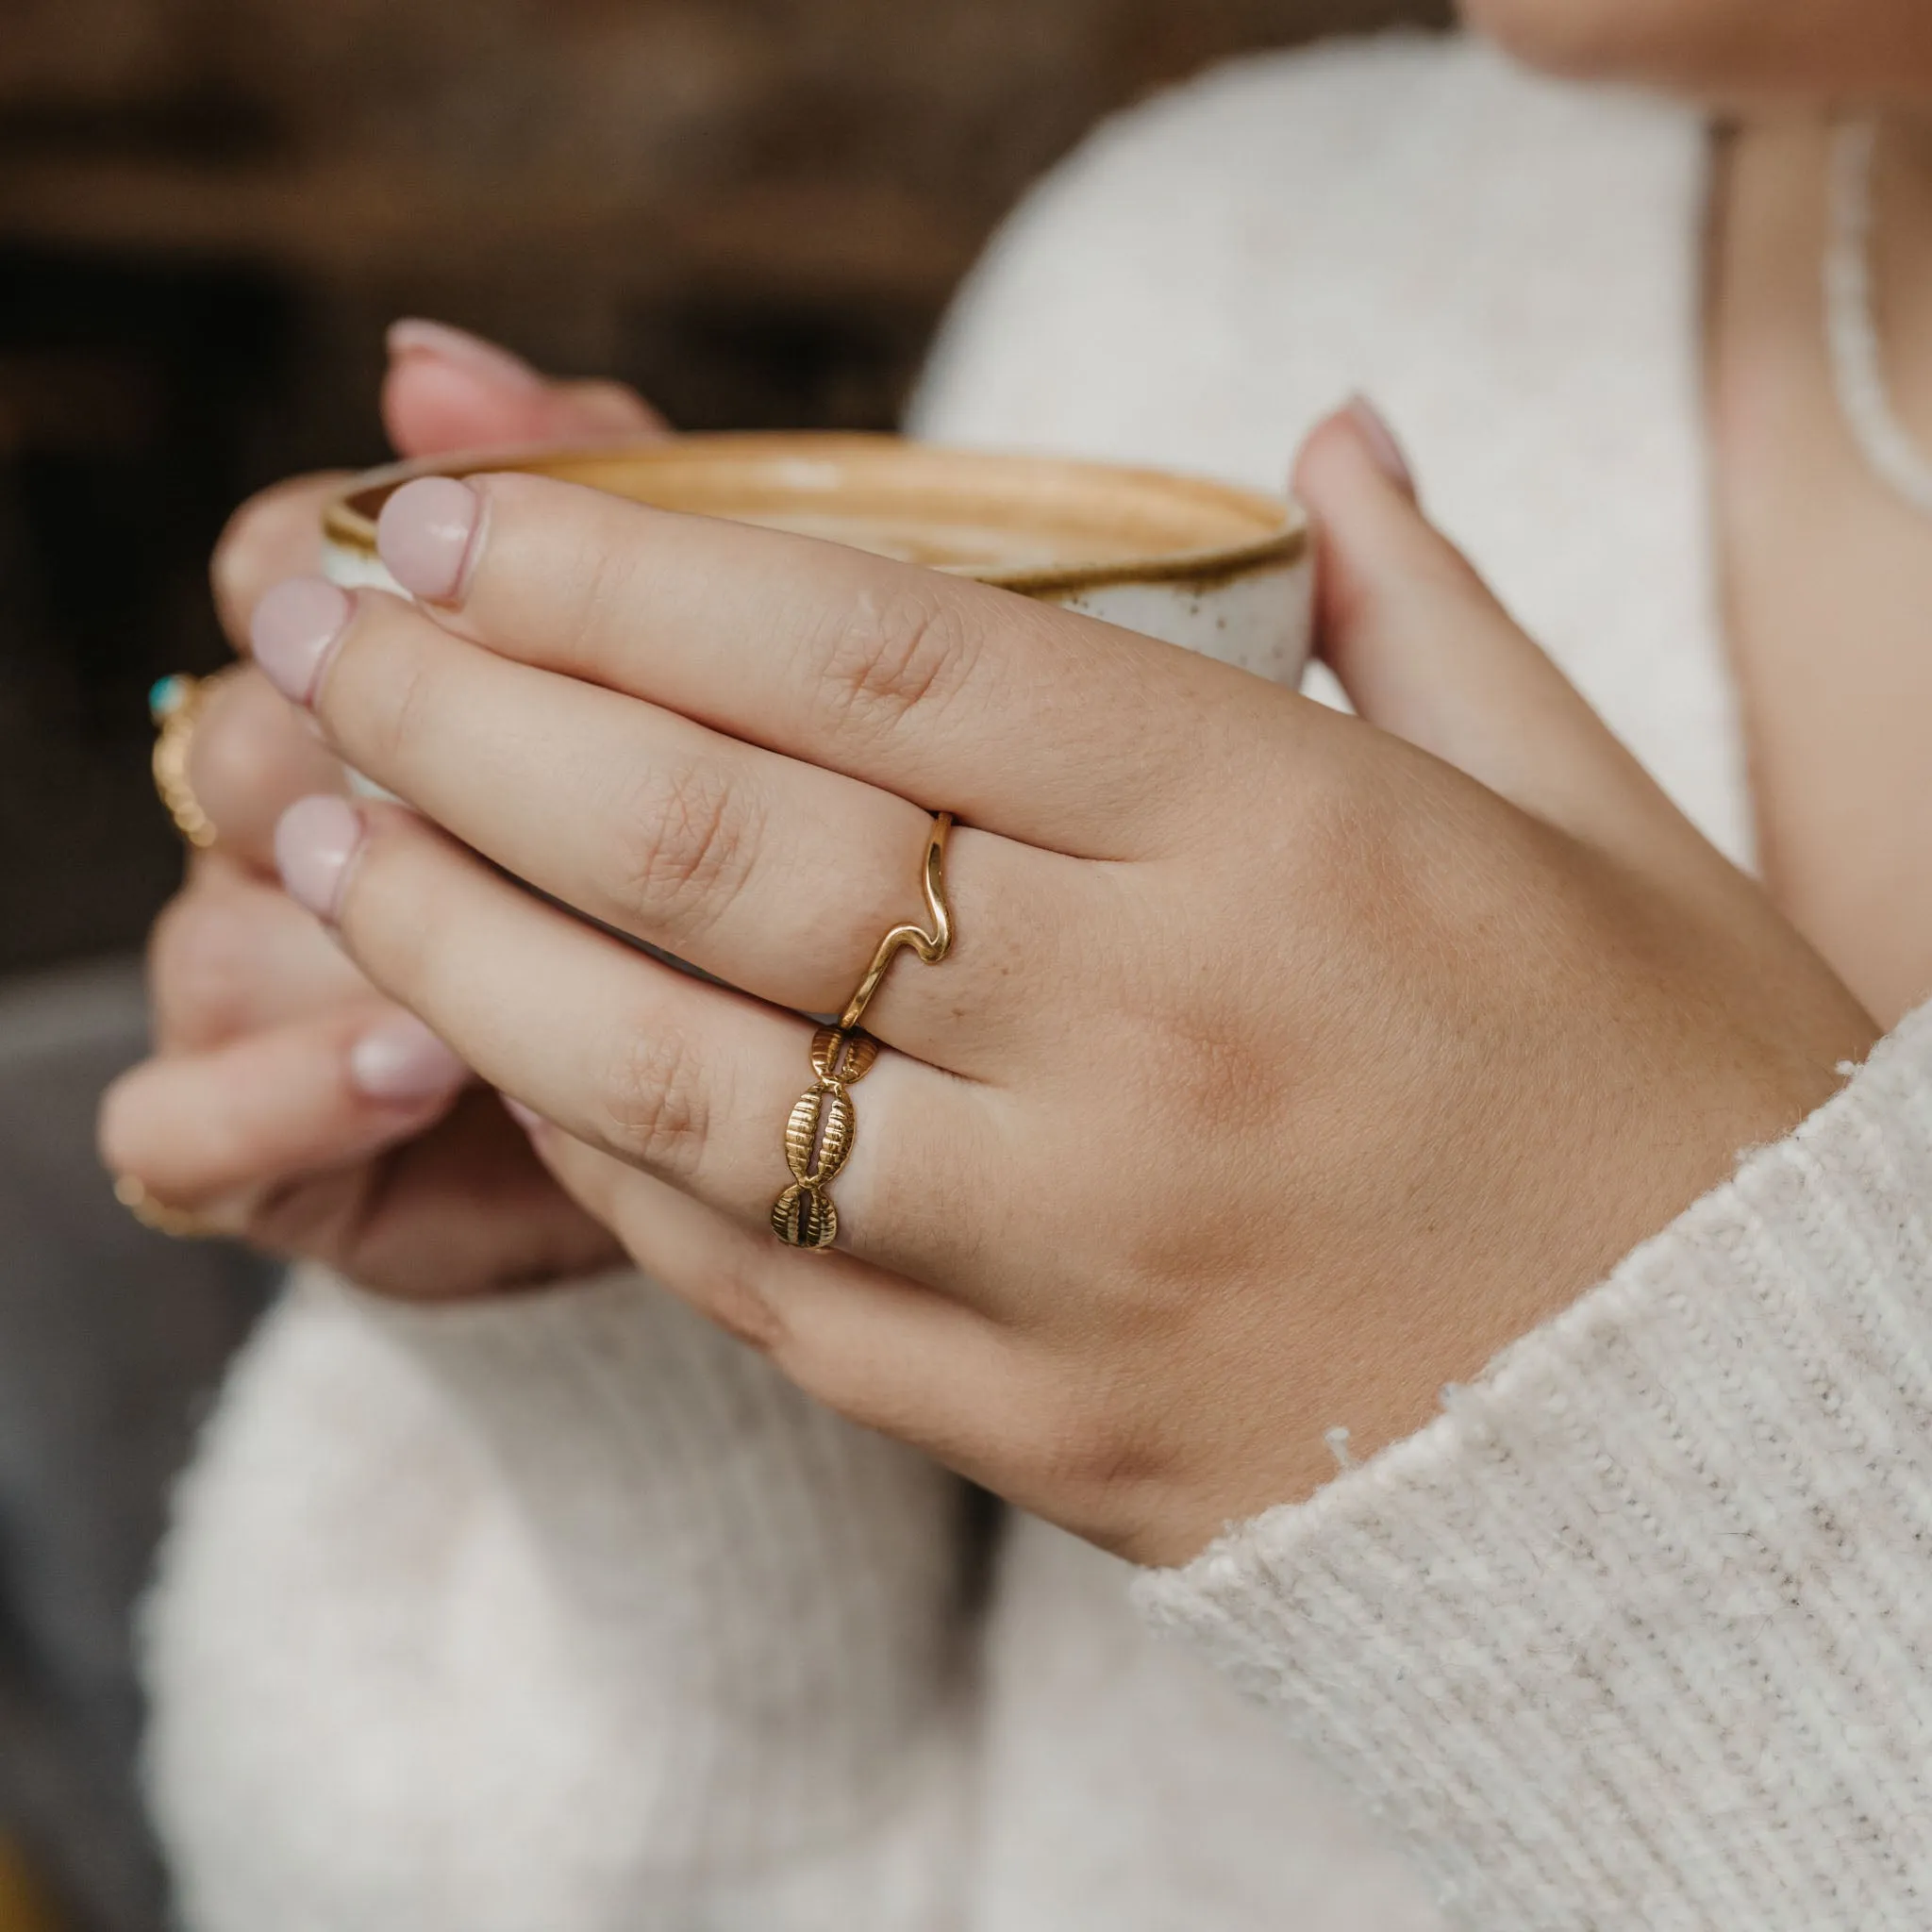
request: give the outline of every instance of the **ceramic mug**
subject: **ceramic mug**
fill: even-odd
[[[324,572],[339,584],[396,589],[375,552],[375,520],[389,493],[412,476],[525,470],[584,484],[658,508],[723,517],[841,541],[1014,591],[1209,655],[1283,684],[1298,682],[1308,656],[1312,577],[1305,520],[1288,500],[1232,485],[1152,470],[947,448],[884,436],[763,433],[696,436],[581,449],[494,453],[393,465],[350,482],[324,512]]]

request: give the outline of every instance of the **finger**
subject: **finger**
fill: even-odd
[[[443,324],[411,318],[394,323],[388,333],[389,366],[383,386],[382,412],[392,444],[405,457],[432,456],[490,445],[618,438],[636,440],[669,434],[662,418],[627,387],[608,381],[550,382],[519,357],[478,337]]]
[[[149,975],[156,1043],[165,1053],[202,1053],[242,1037],[339,1008],[375,1008],[384,1005],[350,959],[280,888],[215,862],[196,866],[188,888],[164,908],[149,941]]]
[[[159,1201],[195,1212],[295,1177],[362,1159],[422,1129],[447,1110],[469,1075],[463,1067],[416,1019],[373,1008],[337,1012],[243,1039],[208,1053],[150,1059],[118,1080],[104,1097],[100,1125],[101,1154],[111,1172],[139,1179]]]
[[[839,545],[729,522],[678,515],[540,476],[508,475],[471,479],[424,478],[396,490],[379,517],[378,538],[389,571],[459,632],[504,655],[641,696],[738,738],[846,774],[985,829],[1080,857],[1133,857],[1194,791],[1191,774],[1254,740],[1260,717],[1300,718],[1296,698],[1212,660],[1031,599]]]
[[[1295,489],[1310,510],[1318,535],[1318,644],[1361,717],[1455,765],[1520,807],[1582,840],[1651,857],[1696,839],[1674,808],[1559,671],[1508,616],[1464,558],[1424,518],[1387,427],[1359,403],[1329,418],[1312,433],[1296,465]]]
[[[758,1348],[807,1393],[857,1423],[913,1445],[970,1475],[991,1474],[1014,1394],[1013,1350],[1004,1332],[974,1308],[846,1255],[806,1255],[777,1245],[546,1123],[531,1131],[541,1158],[575,1201],[615,1234],[643,1272],[721,1326]]]
[[[238,650],[245,649],[249,621],[258,599],[270,586],[294,575],[317,569],[321,555],[321,518],[325,505],[340,490],[349,472],[308,475],[279,483],[247,500],[230,518],[215,546],[210,564],[210,581],[217,611],[227,638]]]
[[[259,662],[294,691],[309,690],[332,741],[354,765],[516,875],[606,924],[662,948],[744,991],[804,1013],[838,1014],[890,928],[926,918],[920,884],[932,821],[917,805],[848,777],[760,749],[609,690],[515,663],[453,636],[397,598],[348,594],[299,578],[261,601],[254,628]],[[1027,1047],[1015,1017],[1047,1008],[1026,991],[1054,963],[1071,927],[1089,944],[1100,913],[1089,867],[985,833],[961,829],[946,857],[948,896],[962,941],[938,971],[896,970],[868,1013],[868,1030],[923,1058],[979,1076]],[[310,670],[325,629],[325,675]]]
[[[786,1124],[801,1092],[811,1084],[810,1024],[728,991],[690,978],[531,896],[409,811],[328,798],[298,804],[284,821],[279,844],[290,891],[337,926],[350,954],[384,991],[424,1018],[481,1077],[581,1138],[756,1227],[766,1226],[775,1199],[791,1179],[783,1151]],[[948,1245],[941,1192],[973,1186],[999,1121],[984,1091],[900,1054],[884,1053],[864,1078],[849,1160],[836,1176],[840,1240],[854,1252],[898,1266],[933,1265]]]
[[[391,330],[382,409],[394,445],[402,456],[427,456],[495,443],[611,437],[641,438],[669,433],[661,418],[629,389],[608,381],[548,383],[508,353],[442,325],[406,320]],[[290,479],[252,496],[231,518],[214,550],[210,575],[218,614],[232,643],[243,644],[256,600],[271,584],[318,567],[322,511],[350,473],[341,471]]]
[[[250,1195],[240,1205],[238,1232],[257,1246],[333,1265],[365,1290],[410,1301],[444,1301],[575,1280],[623,1259],[613,1236],[573,1202],[533,1155],[525,1136],[506,1115],[499,1096],[473,1087],[428,1130],[387,1147],[377,1156]]]
[[[810,1255],[785,1248],[768,1236],[561,1130],[519,1108],[528,1136],[545,1167],[577,1204],[612,1232],[642,1271],[723,1328],[763,1351],[772,1350],[783,1334],[782,1307],[794,1289],[808,1293],[828,1269],[840,1276],[866,1266],[841,1254]]]
[[[188,758],[190,787],[215,832],[213,850],[262,876],[274,876],[273,829],[284,809],[298,797],[344,788],[342,765],[318,738],[302,710],[289,702],[258,670],[249,666],[225,675],[215,682],[192,728]]]

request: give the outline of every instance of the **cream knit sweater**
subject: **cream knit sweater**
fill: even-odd
[[[383,1307],[323,1277],[299,1278],[238,1368],[181,1494],[148,1625],[154,1796],[193,1932],[606,1932],[625,1928],[1413,1932],[1449,1921],[1491,1932],[1579,1927],[1925,1928],[1932,1913],[1932,1017],[1904,1024],[1837,1099],[1500,1360],[1426,1429],[1300,1506],[1248,1523],[1185,1571],[1140,1575],[1024,1517],[981,1549],[958,1484],[921,1460],[811,1408],[753,1358],[632,1276],[513,1304],[425,1312]],[[1352,387],[1381,399],[1412,447],[1432,504],[1609,719],[1714,839],[1741,855],[1749,819],[1704,534],[1695,341],[1704,134],[1682,111],[1534,82],[1456,44],[1401,42],[1245,63],[1108,127],[1021,211],[967,293],[923,397],[921,426],[960,440],[1071,448],[1276,481],[1303,427]]]

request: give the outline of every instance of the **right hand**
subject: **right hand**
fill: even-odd
[[[274,1253],[323,1260],[370,1289],[422,1300],[480,1294],[582,1274],[622,1258],[612,1237],[564,1194],[499,1103],[420,1022],[381,996],[277,883],[272,843],[276,819],[295,798],[343,787],[343,770],[259,672],[243,667],[222,680],[194,729],[190,778],[218,834],[211,848],[192,856],[184,887],[158,918],[149,947],[155,1056],[115,1082],[103,1100],[99,1143],[110,1171],[138,1179],[158,1202]],[[548,383],[500,351],[433,326],[405,323],[393,331],[382,408],[394,446],[407,457],[496,443],[649,437],[665,426],[634,392],[610,383]],[[260,591],[318,561],[319,509],[341,477],[305,477],[264,491],[236,514],[214,554],[212,588],[225,631],[240,647]]]

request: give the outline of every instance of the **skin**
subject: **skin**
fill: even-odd
[[[1932,991],[1932,908],[1920,887],[1932,861],[1932,813],[1923,782],[1923,723],[1932,706],[1932,664],[1919,614],[1932,606],[1932,555],[1922,518],[1874,477],[1844,429],[1826,360],[1820,264],[1825,245],[1828,120],[1840,108],[1880,116],[1876,259],[1885,362],[1896,409],[1923,447],[1932,448],[1932,13],[1918,0],[1462,0],[1465,20],[1531,63],[1583,79],[1639,83],[1691,97],[1724,118],[1712,195],[1707,319],[1713,522],[1757,806],[1760,871],[1772,894],[1888,1025]]]
[[[1852,99],[1915,107],[1932,94],[1932,17],[1916,0],[1459,0],[1464,22],[1531,65],[1579,79],[1626,82],[1684,93],[1721,106],[1814,105]]]
[[[450,1241],[477,1199],[460,1160],[381,1195],[417,1239],[373,1286],[468,1293],[532,1278],[528,1222],[594,1243],[608,1226],[639,1262],[846,1413],[911,1440],[1014,1500],[1143,1561],[1184,1559],[1227,1521],[1307,1493],[1333,1473],[1323,1432],[1341,1424],[1363,1455],[1424,1423],[1442,1383],[1469,1377],[1726,1172],[1738,1148],[1781,1135],[1827,1096],[1876,1031],[1851,986],[1889,1023],[1932,981],[1932,937],[1898,916],[1897,885],[1931,858],[1904,726],[1874,753],[1874,717],[1900,718],[1924,530],[1874,497],[1820,523],[1832,483],[1857,488],[1808,339],[1819,235],[1795,184],[1818,155],[1817,123],[1783,104],[1831,93],[1894,101],[1932,96],[1932,43],[1913,0],[1766,6],[1759,0],[1472,0],[1473,21],[1548,66],[1667,86],[1751,109],[1720,176],[1710,310],[1718,521],[1771,891],[1738,877],[1679,820],[1433,530],[1346,416],[1314,436],[1294,478],[1322,528],[1321,643],[1366,722],[1337,719],[1197,660],[960,585],[943,594],[763,533],[703,530],[525,479],[491,479],[489,534],[460,600],[428,615],[368,595],[310,698],[329,744],[452,830],[375,808],[326,920],[360,976],[321,984],[307,1022],[249,1011],[244,1044],[306,1023],[344,1050],[341,1013],[379,986],[541,1115],[525,1201],[493,1241]],[[907,793],[961,812],[951,871],[959,948],[940,969],[900,962],[873,1017],[893,1049],[856,1094],[863,1131],[841,1181],[841,1253],[801,1257],[766,1233],[779,1122],[805,1080],[804,1028],[783,1009],[836,1006],[882,927],[908,913],[923,821]],[[176,1200],[255,1234],[283,1196],[377,1172],[476,1110],[504,1132],[487,1095],[396,1116],[250,1178],[206,1162],[198,1122],[263,1084],[187,1038],[108,1100],[107,1156]],[[508,886],[465,846],[750,990],[751,1001],[675,979]],[[590,546],[611,560],[609,626],[591,625],[558,564]],[[1910,209],[1922,158],[1906,120],[1888,141],[1888,207]],[[533,716],[559,741],[604,743],[608,757],[516,767]],[[292,759],[228,809],[258,827],[297,789]],[[356,1214],[276,1244],[341,1260]],[[1921,338],[1917,294],[1886,316],[1901,372]],[[974,674],[908,679],[934,635]],[[777,711],[745,707],[777,688],[738,648],[800,677]],[[437,703],[388,713],[402,661]],[[1912,226],[1887,269],[1916,291]],[[1024,686],[988,675],[1024,650]],[[691,799],[715,836],[693,848]]]
[[[1826,133],[1817,118],[1779,114],[1740,125],[1723,158],[1721,218],[1713,237],[1710,403],[1717,534],[1727,592],[1729,641],[1746,724],[1763,875],[1771,891],[1888,1025],[1932,991],[1932,901],[1922,888],[1932,862],[1932,800],[1924,784],[1924,721],[1932,715],[1932,662],[1924,613],[1932,609],[1932,546],[1925,519],[1874,476],[1844,429],[1827,366],[1819,261],[1825,242]],[[1887,365],[1899,411],[1924,448],[1932,448],[1932,142],[1909,124],[1888,125],[1877,186]]]
[[[1781,1134],[1828,1095],[1874,1029],[1811,949],[1678,816],[1440,538],[1346,417],[1316,437],[1299,476],[1326,530],[1324,636],[1366,723],[1098,622],[825,544],[664,514],[531,476],[489,477],[461,594],[432,611],[366,591],[305,697],[336,751],[428,815],[365,806],[347,871],[306,891],[359,967],[496,1085],[542,1115],[539,1153],[646,1268],[759,1346],[809,1391],[1112,1549],[1156,1562],[1190,1556],[1225,1521],[1314,1488],[1330,1466],[1323,1431],[1342,1424],[1368,1452],[1424,1421],[1438,1390],[1567,1301],[1726,1171],[1738,1147]],[[941,969],[897,968],[868,1018],[891,1053],[858,1091],[862,1133],[838,1185],[842,1251],[830,1258],[781,1249],[761,1225],[781,1182],[774,1133],[805,1079],[809,1012],[835,1006],[905,902],[927,821],[908,792],[944,797],[961,813],[949,868],[959,942]],[[744,989],[748,998],[682,977],[523,891],[484,860]],[[385,515],[385,559],[408,581],[407,490]]]

